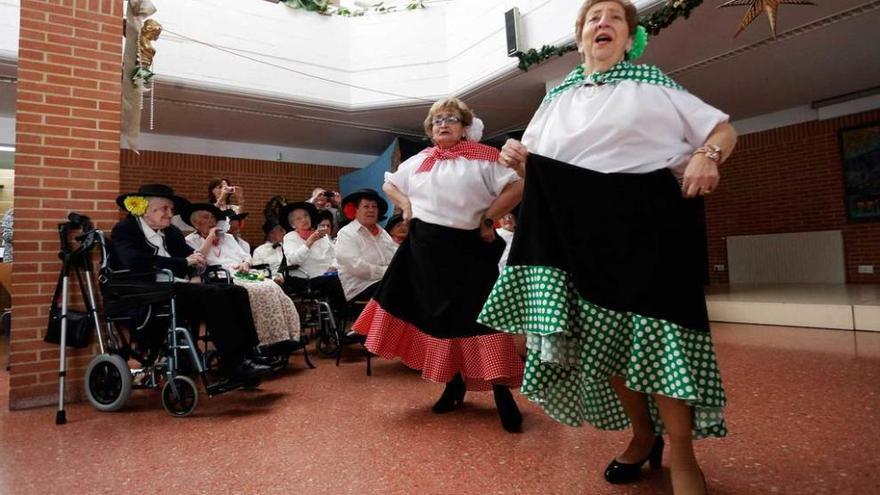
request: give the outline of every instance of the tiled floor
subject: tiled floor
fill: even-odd
[[[524,434],[510,435],[500,429],[489,394],[468,394],[464,410],[437,417],[428,410],[443,387],[421,381],[418,375],[393,362],[374,360],[374,377],[365,377],[363,360],[353,350],[339,369],[330,360],[318,360],[316,370],[305,370],[299,357],[294,370],[265,383],[259,392],[237,392],[201,401],[194,417],[174,420],[163,411],[156,394],[137,393],[123,412],[101,415],[83,403],[68,407],[69,424],[55,427],[53,409],[6,411],[7,374],[0,372],[0,494],[91,493],[260,494],[656,494],[669,493],[668,472],[647,473],[641,483],[622,487],[609,486],[600,478],[603,467],[625,444],[628,434],[566,427],[552,422],[536,407],[517,397],[525,415]],[[880,334],[717,324],[713,328],[728,396],[729,438],[700,441],[698,451],[713,494],[877,494],[880,486]]]

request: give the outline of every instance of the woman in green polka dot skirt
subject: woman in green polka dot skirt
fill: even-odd
[[[520,141],[507,141],[498,160],[526,177],[524,196],[508,261],[477,321],[513,334],[525,334],[528,351],[522,393],[539,404],[555,420],[576,427],[586,422],[606,430],[633,428],[630,445],[610,463],[604,475],[611,484],[635,481],[644,463],[660,468],[664,446],[663,433],[668,433],[673,492],[678,495],[706,493],[706,483],[693,452],[693,438],[726,436],[723,411],[726,401],[711,339],[703,289],[707,277],[702,198],[718,187],[720,166],[733,150],[737,139],[727,115],[686,92],[657,68],[628,62],[644,49],[644,31],[637,24],[636,8],[627,0],[587,0],[579,11],[575,33],[584,61],[558,87],[548,93]]]

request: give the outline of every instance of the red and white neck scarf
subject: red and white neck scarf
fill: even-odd
[[[483,160],[493,162],[497,162],[499,159],[500,151],[495,148],[472,141],[462,141],[452,147],[444,149],[437,146],[427,149],[422,153],[427,153],[426,157],[415,173],[427,172],[431,170],[437,161],[454,159],[458,157],[473,160]]]

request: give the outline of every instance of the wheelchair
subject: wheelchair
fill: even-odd
[[[151,389],[160,390],[161,403],[168,413],[176,417],[186,417],[195,410],[199,399],[199,388],[191,375],[199,377],[209,397],[244,387],[255,387],[259,385],[259,378],[240,380],[220,378],[208,352],[200,352],[189,329],[179,325],[173,292],[174,276],[169,270],[146,273],[133,273],[127,270],[111,270],[108,265],[107,243],[101,231],[96,231],[95,240],[100,249],[100,266],[98,279],[103,301],[105,330],[97,329],[101,352],[90,361],[85,374],[85,390],[88,401],[98,410],[108,412],[117,411],[125,405],[132,391],[136,389]],[[136,361],[140,367],[131,369],[128,361]]]
[[[287,266],[282,265],[280,271],[284,274],[286,291],[297,306],[302,308],[301,315],[302,326],[309,329],[316,340],[316,348],[319,354],[325,357],[335,358],[336,366],[340,365],[342,353],[346,345],[350,343],[346,337],[346,329],[356,318],[354,309],[359,303],[348,303],[342,308],[333,308],[325,295],[313,289],[309,275],[297,265]],[[289,283],[295,272],[304,275],[300,280],[305,280],[305,290],[293,290]],[[371,354],[367,351],[367,375],[371,376],[372,372],[371,363]],[[363,340],[355,342],[363,345]]]
[[[340,349],[343,336],[337,315],[326,296],[313,289],[310,283],[309,274],[296,265],[289,266],[285,264],[280,267],[279,271],[285,279],[284,290],[300,311],[301,326],[304,334],[307,329],[311,337],[316,340],[316,351],[323,357],[335,357]],[[291,285],[291,280],[295,277],[294,273],[305,275],[299,279],[305,281],[305,290],[295,290]]]
[[[310,357],[307,346],[309,342],[308,336],[303,331],[298,341],[286,341],[266,346],[259,346],[258,350],[261,355],[269,359],[273,372],[288,367],[290,356],[298,350],[302,350],[305,363],[311,369],[315,368]],[[230,271],[218,265],[208,266],[202,277],[206,283],[226,285],[234,284],[233,276]],[[262,273],[268,280],[272,280],[271,268],[267,265],[256,265],[251,268],[251,273]],[[209,360],[212,364],[215,357],[214,352],[210,351]],[[209,337],[204,339],[209,342]]]

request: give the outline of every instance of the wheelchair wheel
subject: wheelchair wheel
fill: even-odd
[[[329,335],[325,334],[319,336],[316,346],[318,353],[324,357],[332,357],[336,355],[339,345],[337,337],[334,335]]]
[[[86,395],[92,406],[101,411],[108,412],[116,411],[123,407],[131,394],[132,386],[132,376],[127,363],[121,356],[113,354],[99,354],[90,362],[85,375]]]
[[[167,381],[162,388],[161,399],[163,407],[172,415],[178,417],[184,417],[190,415],[198,404],[198,390],[194,381],[190,378],[184,375],[177,375],[172,379],[178,393],[176,396],[171,385],[172,381]]]

